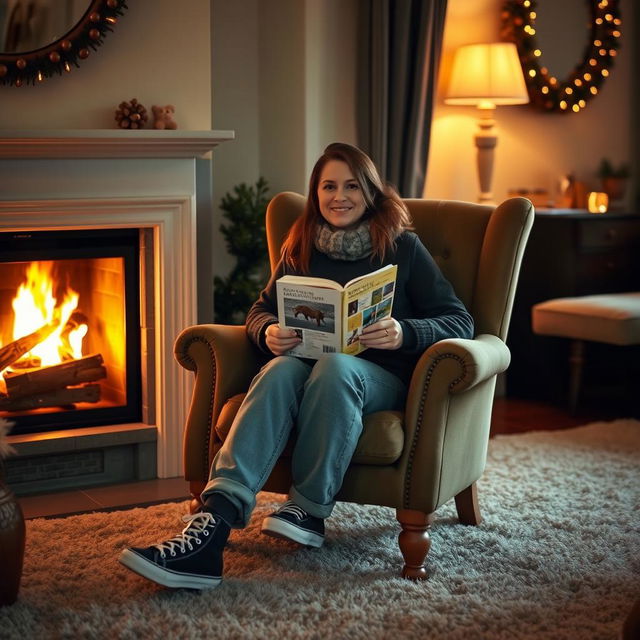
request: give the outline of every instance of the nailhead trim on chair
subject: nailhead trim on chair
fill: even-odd
[[[207,432],[206,445],[204,449],[203,468],[204,472],[203,477],[208,479],[210,470],[209,455],[211,435],[213,428],[212,420],[214,400],[214,395],[212,392],[208,412],[208,428]],[[211,356],[210,361],[212,364],[212,385],[215,390],[216,368],[216,364],[215,351],[212,347],[209,341],[201,337],[193,337],[184,350],[186,357],[193,365],[193,369],[197,371],[197,366],[194,360],[186,354],[191,345],[195,342],[203,342],[209,350]]]
[[[409,505],[411,477],[413,469],[413,461],[422,424],[423,418],[424,406],[431,378],[434,370],[440,361],[446,358],[452,358],[458,361],[464,367],[464,360],[456,354],[442,354],[436,357],[427,372],[425,382],[421,396],[416,430],[412,441],[404,484],[405,489],[404,496],[403,508],[408,509]],[[450,383],[449,389],[454,388],[464,377],[464,370],[463,374]]]

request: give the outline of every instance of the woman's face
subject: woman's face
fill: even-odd
[[[357,181],[346,163],[339,160],[329,160],[322,169],[318,185],[317,194],[321,216],[333,227],[345,230],[356,226],[366,210],[364,195]]]

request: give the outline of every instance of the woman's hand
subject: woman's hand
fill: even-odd
[[[277,356],[282,355],[300,343],[301,339],[295,331],[291,329],[283,329],[277,324],[270,324],[265,331],[265,339],[267,347]]]
[[[390,316],[381,320],[363,329],[360,338],[360,342],[363,346],[380,349],[395,350],[399,349],[403,343],[403,333],[402,328],[399,322]]]

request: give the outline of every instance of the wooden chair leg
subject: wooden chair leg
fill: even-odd
[[[573,340],[571,343],[571,350],[569,359],[570,367],[569,394],[569,408],[571,415],[575,415],[577,408],[582,378],[583,366],[585,358],[584,357],[585,346],[583,340]]]
[[[201,509],[202,504],[200,496],[206,485],[206,482],[200,481],[190,481],[190,491],[192,499],[190,503],[190,512],[191,514],[195,513]]]
[[[479,506],[476,483],[473,483],[454,497],[459,520],[462,524],[469,525],[477,525],[481,523],[482,519]]]
[[[402,578],[417,580],[427,579],[425,561],[431,545],[429,530],[432,520],[432,515],[415,510],[403,509],[396,509],[396,517],[402,528],[399,537],[399,546],[405,562],[402,572]]]

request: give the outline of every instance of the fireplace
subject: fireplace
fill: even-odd
[[[173,359],[173,343],[184,327],[209,320],[208,309],[212,311],[211,220],[209,151],[223,141],[233,139],[233,131],[54,131],[16,132],[0,138],[0,244],[0,345],[0,349],[18,339],[13,331],[13,302],[21,286],[45,274],[52,280],[52,295],[59,305],[72,291],[79,297],[60,332],[64,333],[62,362],[53,365],[41,355],[25,352],[23,362],[12,362],[9,376],[23,385],[17,395],[0,385],[0,404],[29,396],[32,404],[47,393],[72,398],[78,387],[96,402],[73,402],[26,409],[14,406],[1,414],[17,423],[9,440],[19,454],[8,459],[13,491],[23,495],[72,488],[85,488],[140,479],[182,476],[182,438],[194,381]],[[82,359],[89,359],[87,379],[73,385],[45,370],[49,367],[83,369]],[[67,335],[80,328],[82,353],[72,351]],[[27,329],[32,333],[52,323],[42,316]],[[124,333],[124,349],[110,343],[109,337]],[[29,385],[44,374],[46,391]]]
[[[14,422],[13,434],[34,433],[59,429],[139,422],[141,415],[139,232],[135,229],[83,230],[22,232],[0,234],[0,416]]]

